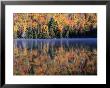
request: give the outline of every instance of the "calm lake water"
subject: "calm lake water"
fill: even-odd
[[[66,48],[77,47],[82,47],[80,46],[92,48],[97,48],[97,39],[95,38],[76,38],[74,39],[14,39],[14,48],[23,48],[21,49],[28,48],[29,50],[36,49],[41,49],[44,47],[42,46],[48,45],[51,49],[51,47],[55,48],[60,47]]]
[[[14,39],[14,74],[17,75],[96,75],[97,73],[97,39],[95,38],[79,38],[74,39]]]

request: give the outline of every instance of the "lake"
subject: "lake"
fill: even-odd
[[[73,75],[92,74],[92,75],[97,73],[97,39],[95,38],[80,38],[66,39],[62,38],[64,39],[14,39],[14,74],[17,75],[17,74],[24,75],[28,74],[29,75]],[[93,64],[86,64],[88,63],[92,62],[91,63]],[[24,64],[25,61],[28,64]],[[22,63],[22,65],[19,64]],[[21,70],[19,69],[22,68]],[[24,67],[24,71],[23,69]],[[68,71],[69,70],[71,71]]]
[[[14,39],[14,48],[20,48],[24,49],[22,48],[35,49],[40,48],[47,44],[50,46],[48,47],[52,47],[53,45],[53,48],[57,47],[61,47],[61,46],[66,48],[80,46],[78,47],[83,46],[87,46],[91,48],[96,48],[97,46],[97,39],[95,38],[76,38],[74,39]]]

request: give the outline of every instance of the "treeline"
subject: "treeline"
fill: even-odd
[[[20,28],[15,32],[14,33],[14,38],[22,38],[31,39],[42,38],[46,39],[44,38],[74,38],[79,37],[77,38],[86,37],[92,37],[90,38],[95,37],[97,37],[97,28],[94,28],[92,24],[91,25],[86,27],[86,26],[82,28],[83,27],[78,26],[78,23],[76,28],[76,26],[74,26],[72,27],[68,25],[64,25],[61,31],[60,29],[59,29],[57,21],[54,20],[54,18],[51,18],[47,24],[47,25],[36,24],[38,25],[35,27],[31,27],[31,26],[26,28],[26,32],[25,30],[24,32],[22,27],[18,27]]]

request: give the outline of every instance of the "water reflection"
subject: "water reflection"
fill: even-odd
[[[18,39],[14,40],[14,74],[17,75],[17,74],[22,75],[69,75],[80,74],[78,75],[85,74],[96,74],[96,69],[97,71],[96,65],[97,49],[97,40],[95,39],[36,39],[38,40],[30,39]],[[91,64],[88,64],[89,63]]]
[[[72,48],[82,47],[82,46],[87,48],[87,47],[91,49],[98,47],[97,46],[96,42],[97,43],[96,39],[36,39],[38,40],[30,39],[32,40],[24,39],[19,39],[21,40],[17,39],[19,40],[14,40],[14,48],[18,48],[25,49],[26,48],[31,51],[34,50],[38,50],[43,52],[44,47],[45,48],[48,48],[49,55],[51,51],[54,50],[54,52],[57,48],[62,47],[63,47],[64,50],[68,50]]]

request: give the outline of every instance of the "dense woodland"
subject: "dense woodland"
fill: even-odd
[[[13,14],[14,24],[14,39],[19,38],[33,39],[40,38],[74,38],[79,37],[77,38],[86,37],[97,37],[97,14],[95,13],[68,13],[70,14],[62,13],[15,13]]]

